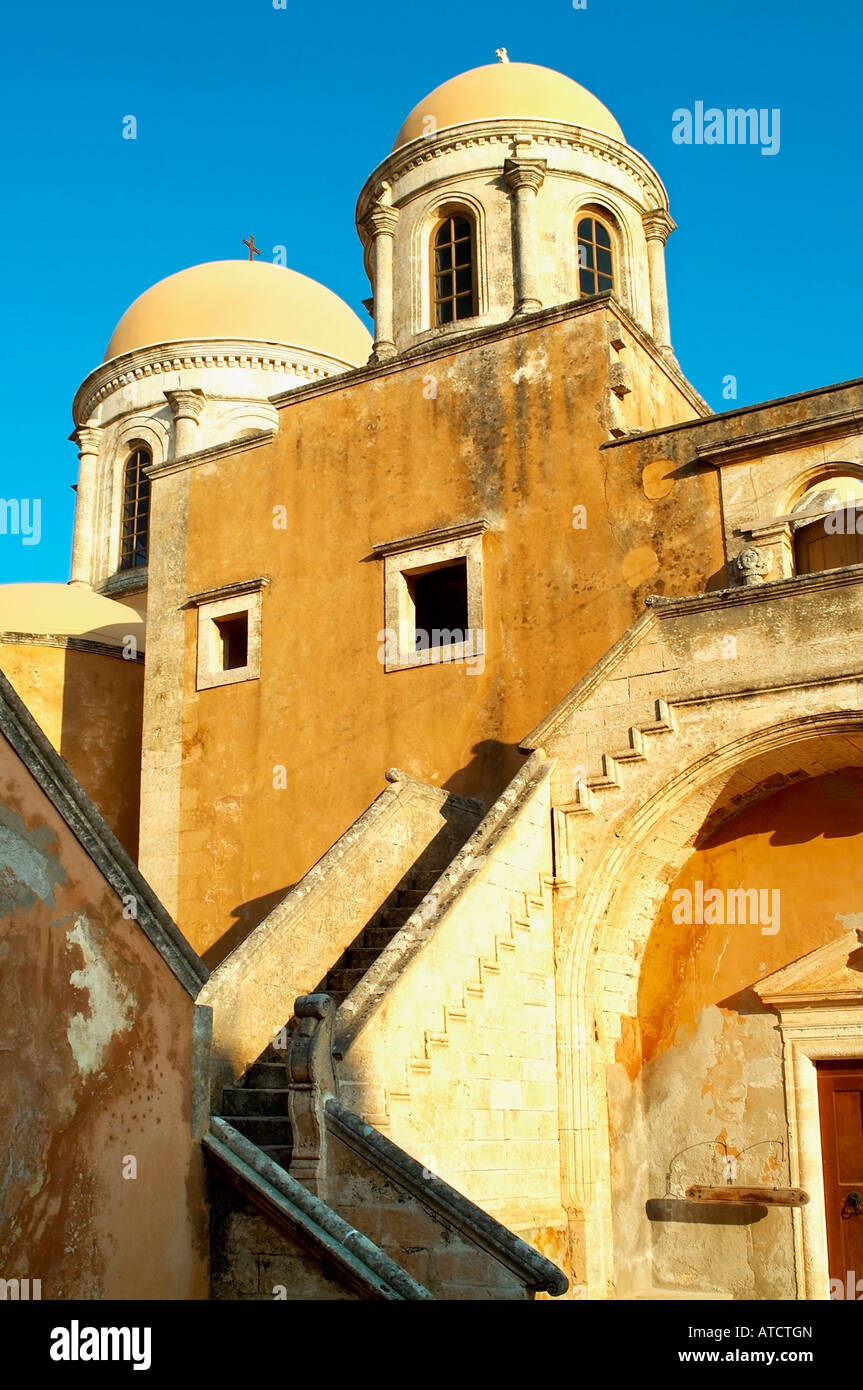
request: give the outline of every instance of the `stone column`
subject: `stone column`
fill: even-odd
[[[170,390],[164,393],[172,412],[174,423],[174,441],[173,458],[181,458],[195,452],[197,447],[198,424],[206,402],[205,394],[199,389],[181,390]]]
[[[504,176],[508,190],[513,195],[514,207],[513,227],[514,255],[515,314],[532,313],[542,308],[539,286],[537,246],[536,196],[545,179],[546,161],[534,160],[506,159],[504,166]]]
[[[363,220],[363,224],[373,237],[372,261],[374,278],[373,308],[374,312],[374,348],[370,362],[382,362],[393,358],[396,354],[394,335],[393,295],[394,265],[394,235],[399,215],[398,210],[381,202],[376,202]]]
[[[644,213],[643,223],[647,241],[648,264],[650,283],[651,312],[654,341],[662,352],[672,354],[664,250],[667,237],[676,225],[665,210],[661,209]]]
[[[80,462],[76,498],[70,580],[71,584],[90,587],[92,578],[97,509],[98,465],[102,430],[97,426],[79,426],[69,438],[77,444]]]

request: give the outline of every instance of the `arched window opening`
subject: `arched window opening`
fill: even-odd
[[[615,290],[614,237],[610,224],[591,209],[583,209],[577,223],[577,250],[579,295],[586,296]]]
[[[863,479],[849,475],[835,475],[813,483],[794,508],[792,525],[796,575],[819,572],[863,563]]]
[[[121,551],[120,569],[129,569],[147,566],[150,490],[149,480],[144,470],[152,464],[151,453],[146,447],[136,446],[125,463]]]
[[[435,325],[439,326],[476,315],[476,261],[473,219],[461,214],[454,214],[444,218],[438,225],[433,238],[432,292]]]

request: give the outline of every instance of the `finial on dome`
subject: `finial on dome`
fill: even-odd
[[[506,47],[503,47],[496,49],[496,56],[499,62],[504,63],[509,63],[510,61]]]

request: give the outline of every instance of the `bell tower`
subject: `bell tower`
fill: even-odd
[[[375,340],[373,360],[383,361],[432,340],[610,291],[669,357],[671,349],[664,260],[664,243],[673,227],[665,187],[649,163],[628,144],[617,121],[595,96],[563,74],[527,63],[514,63],[499,49],[500,61],[457,76],[431,92],[407,117],[387,158],[371,173],[358,198],[357,224],[373,289]]]

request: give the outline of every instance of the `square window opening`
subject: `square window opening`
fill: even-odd
[[[467,563],[464,558],[425,570],[405,571],[404,578],[413,609],[414,641],[417,650],[448,646],[468,640],[468,594]]]
[[[248,664],[249,629],[248,612],[214,618],[216,669],[220,671],[229,671],[245,668]]]

